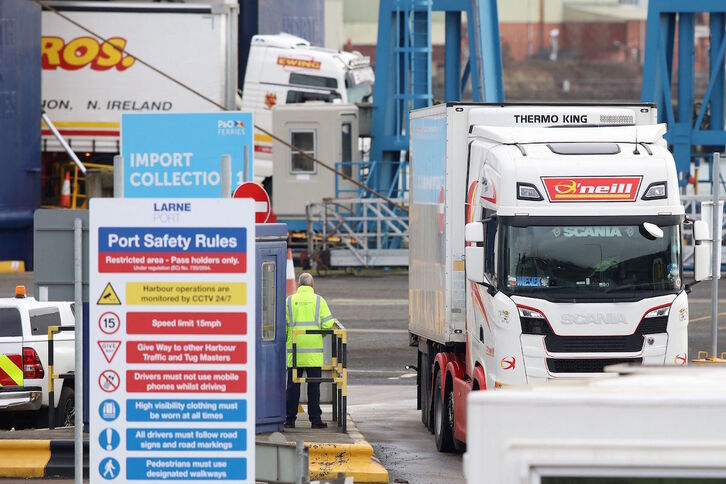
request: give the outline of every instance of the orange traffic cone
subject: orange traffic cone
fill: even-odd
[[[65,178],[62,187],[60,198],[60,207],[71,208],[71,199],[70,176],[70,172],[66,170]]]
[[[296,287],[294,267],[291,249],[288,249],[287,255],[286,274],[286,295],[289,296],[295,293],[297,289]]]

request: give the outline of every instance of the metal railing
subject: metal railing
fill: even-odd
[[[408,176],[409,163],[406,159],[399,161],[345,161],[337,162],[335,166],[336,170],[346,173],[355,178],[360,183],[366,186],[375,187],[379,171],[390,168],[394,170],[392,181],[390,185],[379,190],[389,198],[400,198],[407,201],[409,193]],[[335,182],[335,198],[343,198],[347,196],[361,198],[370,198],[371,194],[367,191],[348,183],[336,173]]]
[[[347,332],[345,328],[339,321],[335,320],[333,329],[314,329],[292,328],[292,382],[297,383],[331,383],[333,388],[332,411],[333,418],[343,433],[347,432]],[[297,339],[299,335],[312,335],[319,334],[323,336],[332,335],[331,364],[321,366],[321,371],[330,372],[331,376],[312,377],[304,376],[298,376],[297,357]]]
[[[70,373],[58,374],[54,373],[54,334],[66,331],[75,331],[75,326],[48,326],[48,392],[49,398],[48,403],[48,419],[49,429],[55,429],[54,412],[55,412],[54,395],[54,380],[60,378],[74,378],[76,374]],[[79,409],[74,409],[74,411],[79,411]]]
[[[321,265],[347,267],[408,266],[409,217],[407,212],[381,199],[346,199],[329,199],[307,205],[306,211],[308,252],[319,269]]]

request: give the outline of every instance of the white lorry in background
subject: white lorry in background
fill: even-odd
[[[41,302],[32,297],[25,297],[25,288],[19,285],[14,298],[0,298],[0,418],[14,426],[15,420],[4,415],[33,416],[33,422],[43,424],[46,420],[49,402],[48,381],[48,327],[53,326],[75,326],[74,304],[70,302]],[[74,411],[74,382],[72,378],[54,379],[54,406],[56,410],[55,423],[58,427],[73,425]],[[72,374],[75,367],[74,332],[59,332],[54,339],[54,374]]]
[[[502,483],[517,484],[569,484],[602,483],[614,484],[697,483],[726,482],[726,447],[724,440],[726,427],[726,368],[692,366],[687,368],[627,369],[633,373],[618,377],[514,389],[498,392],[478,392],[470,394],[467,407],[469,413],[467,451],[464,457],[464,473],[468,484]]]
[[[357,52],[339,51],[312,46],[304,39],[288,34],[273,35],[257,35],[252,38],[244,82],[242,101],[242,110],[254,112],[255,124],[272,132],[272,107],[279,105],[318,101],[347,104],[360,103],[371,95],[374,81],[374,74],[369,58]],[[255,178],[272,176],[272,137],[256,131],[254,138]]]
[[[466,395],[472,391],[562,379],[602,376],[605,366],[617,363],[653,365],[685,365],[688,358],[688,300],[683,280],[681,227],[686,218],[680,201],[675,164],[663,138],[666,126],[657,124],[654,105],[485,105],[447,103],[411,112],[411,187],[409,277],[411,344],[418,347],[418,403],[424,424],[434,433],[440,451],[460,450],[467,439]],[[707,277],[710,254],[707,225],[699,220],[694,223],[696,280]]]

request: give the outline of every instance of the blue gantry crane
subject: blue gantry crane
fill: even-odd
[[[409,110],[433,105],[431,17],[433,12],[445,11],[445,91],[443,101],[461,101],[465,86],[471,81],[473,101],[503,102],[502,65],[496,0],[380,0],[379,9],[371,131],[371,146],[369,160],[358,164],[354,170],[360,182],[388,199],[380,199],[368,190],[358,190],[358,200],[329,200],[308,206],[308,252],[317,260],[330,259],[324,265],[343,266],[385,266],[408,265],[406,242],[408,235],[407,194]],[[467,56],[462,50],[464,15],[466,19]],[[331,239],[339,240],[335,246],[331,246]]]
[[[431,13],[437,11],[445,11],[445,101],[459,101],[467,79],[471,79],[473,101],[503,102],[502,65],[496,0],[382,0],[379,5],[378,30],[375,66],[376,82],[374,88],[370,160],[379,163],[376,177],[368,181],[375,190],[393,197],[398,196],[399,182],[404,166],[400,162],[405,160],[405,153],[408,149],[408,122],[410,110],[433,105],[432,82]],[[462,74],[462,14],[466,14],[467,23],[468,57]]]
[[[709,153],[723,149],[726,144],[726,131],[724,127],[724,55],[726,51],[725,21],[726,17],[726,0],[651,0],[648,9],[645,52],[641,96],[641,101],[658,103],[659,121],[669,124],[666,139],[672,147],[681,186],[688,184],[692,160],[702,158],[710,160]],[[703,99],[698,102],[695,96],[695,51],[694,46],[696,15],[706,12],[709,16],[711,40],[710,44],[708,85]],[[677,54],[677,64],[674,72],[674,58]],[[674,83],[677,87],[674,97],[672,90]]]

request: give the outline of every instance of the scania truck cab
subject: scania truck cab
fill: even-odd
[[[411,112],[411,168],[410,327],[411,343],[419,347],[419,404],[424,422],[435,434],[440,451],[460,449],[466,440],[466,395],[471,391],[544,382],[550,379],[603,377],[611,364],[684,365],[688,358],[688,302],[683,279],[682,226],[686,218],[680,200],[674,160],[664,141],[665,126],[657,124],[654,105],[502,105],[446,104]],[[709,231],[700,220],[693,229],[698,243]]]

